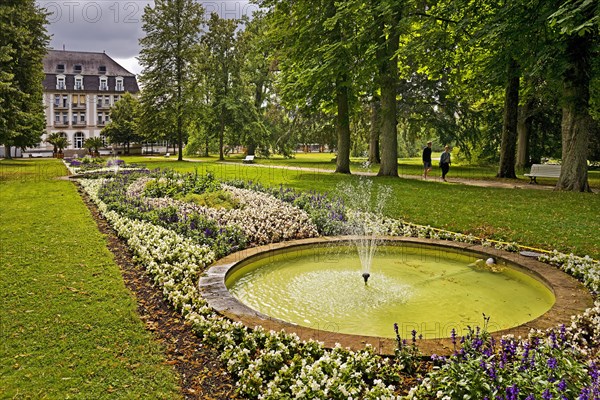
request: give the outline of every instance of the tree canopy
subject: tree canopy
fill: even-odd
[[[10,157],[10,148],[14,146],[22,148],[38,145],[46,125],[42,99],[43,61],[49,39],[45,28],[46,20],[46,14],[36,6],[34,0],[5,0],[0,7],[0,144],[7,146],[9,150],[5,153]]]
[[[147,37],[142,40],[143,126],[151,125],[161,137],[168,137],[175,126],[177,140],[182,144],[191,132],[189,152],[218,150],[221,159],[227,149],[242,146],[250,155],[257,151],[266,156],[273,151],[291,156],[290,149],[309,144],[327,145],[336,152],[336,172],[350,173],[350,154],[368,156],[370,162],[380,162],[379,175],[397,176],[397,156],[414,156],[427,141],[433,139],[435,147],[450,143],[458,148],[458,157],[473,162],[496,163],[499,178],[515,178],[517,170],[547,158],[561,162],[563,166],[557,189],[588,191],[587,176],[588,160],[597,160],[600,150],[600,64],[598,60],[600,20],[597,2],[586,0],[553,1],[547,0],[518,0],[509,2],[457,0],[415,1],[319,1],[261,0],[261,10],[252,20],[228,21],[214,15],[202,26],[201,10],[189,0],[163,0],[147,10],[144,18]]]

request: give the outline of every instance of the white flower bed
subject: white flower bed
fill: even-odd
[[[82,180],[81,184],[119,235],[124,238],[135,253],[136,260],[146,267],[160,286],[165,297],[182,313],[198,335],[221,349],[223,361],[236,379],[240,392],[245,396],[268,399],[289,398],[330,398],[395,399],[395,387],[385,385],[377,376],[379,372],[392,367],[369,348],[359,351],[336,348],[327,351],[317,341],[301,342],[297,336],[279,332],[268,332],[259,326],[251,331],[242,326],[216,315],[198,293],[197,282],[204,268],[214,260],[214,252],[205,246],[201,246],[169,230],[146,222],[134,221],[107,210],[97,195],[103,180]],[[215,210],[202,210],[217,218],[226,218],[227,223],[238,223],[245,227],[256,223],[257,219],[275,219],[272,230],[283,238],[287,237],[285,225],[296,222],[283,217],[290,211],[305,224],[307,217],[289,208],[274,204],[270,197],[228,187],[258,218],[239,212],[227,217]],[[405,223],[385,218],[379,227],[371,226],[373,230],[385,234],[436,238],[518,249],[515,245],[485,242],[473,237]],[[578,349],[585,354],[594,353],[600,338],[600,302],[582,315],[574,317],[567,331]],[[591,259],[569,256],[556,252],[549,256],[543,256],[541,260],[560,266],[566,271],[580,277],[589,288],[597,291],[599,264]],[[150,201],[192,207],[195,212],[203,208],[172,200],[154,199]],[[272,240],[267,233],[256,234],[257,240]],[[351,220],[360,221],[365,215],[349,213]],[[128,189],[132,196],[141,193],[141,186]],[[310,229],[295,227],[291,231],[313,233]],[[264,207],[267,211],[259,213]]]
[[[144,222],[134,221],[107,210],[106,206],[98,197],[98,190],[104,180],[80,180],[81,184],[119,235],[124,238],[135,253],[136,260],[146,267],[153,276],[156,283],[162,286],[163,295],[182,313],[201,337],[223,349],[222,357],[231,373],[237,377],[237,385],[242,393],[260,398],[282,398],[287,392],[287,383],[292,381],[294,398],[305,398],[324,399],[348,394],[348,398],[379,399],[396,399],[393,386],[384,386],[381,381],[376,380],[369,384],[358,371],[371,375],[384,366],[385,361],[369,348],[355,352],[339,348],[326,350],[317,342],[302,343],[297,336],[279,332],[268,332],[260,327],[250,331],[241,325],[220,317],[212,311],[198,293],[197,284],[200,272],[214,259],[214,253],[166,229]]]
[[[153,207],[160,208],[171,206],[176,206],[183,215],[195,212],[217,221],[220,226],[234,225],[239,226],[252,245],[262,245],[282,241],[314,237],[319,235],[316,227],[305,212],[270,195],[245,189],[239,189],[231,186],[223,185],[222,189],[232,194],[242,206],[234,209],[218,209],[200,206],[190,203],[168,198],[145,198],[146,203]],[[150,180],[142,177],[127,188],[127,194],[133,197],[139,197],[143,191],[143,187]]]

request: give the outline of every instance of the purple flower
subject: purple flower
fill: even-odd
[[[506,388],[506,399],[509,400],[518,400],[518,396],[519,390],[516,384],[513,385],[513,386]]]
[[[552,398],[552,394],[551,394],[549,389],[546,389],[542,394],[542,399],[547,400],[551,400]]]
[[[557,359],[552,357],[547,360],[547,364],[549,368],[553,370],[555,369],[557,365]]]
[[[567,384],[565,380],[563,379],[562,378],[558,385],[558,389],[561,391],[565,391],[567,387]]]

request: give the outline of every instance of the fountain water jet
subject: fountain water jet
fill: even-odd
[[[380,237],[386,233],[382,231],[381,224],[377,223],[383,219],[383,210],[386,203],[391,194],[391,189],[387,186],[379,187],[377,191],[374,190],[373,181],[366,178],[361,178],[357,184],[346,184],[338,186],[338,193],[344,197],[350,209],[349,214],[349,224],[348,233],[354,237],[353,241],[356,247],[361,264],[362,276],[366,285],[369,278],[372,262],[375,255]]]

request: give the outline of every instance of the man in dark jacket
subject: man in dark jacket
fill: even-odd
[[[425,146],[422,154],[422,158],[424,169],[423,178],[426,179],[432,167],[432,162],[431,155],[432,151],[431,146],[432,148],[432,142],[428,140],[426,148]]]

